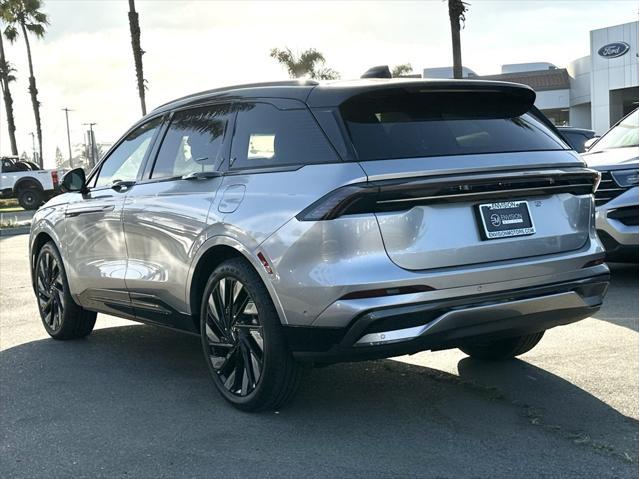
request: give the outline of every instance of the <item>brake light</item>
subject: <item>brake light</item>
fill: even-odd
[[[343,215],[400,211],[406,211],[416,206],[438,203],[464,202],[494,199],[518,198],[524,196],[538,196],[565,193],[577,195],[591,194],[598,185],[602,174],[593,170],[583,169],[569,172],[565,171],[538,172],[526,174],[515,172],[509,172],[499,176],[491,175],[462,175],[453,177],[407,178],[355,184],[344,186],[329,193],[299,213],[296,217],[299,221],[312,221],[331,220]]]
[[[54,188],[58,186],[59,179],[58,174],[59,173],[55,170],[53,170],[52,172],[51,170],[51,175]]]
[[[350,185],[339,188],[329,193],[298,214],[297,219],[301,221],[311,221],[330,220],[338,217],[344,214],[353,214],[374,211],[374,207],[376,202],[379,189],[378,187],[365,184]]]

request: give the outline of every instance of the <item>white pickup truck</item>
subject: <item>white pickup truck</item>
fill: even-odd
[[[27,210],[35,210],[47,200],[58,192],[58,184],[59,176],[57,170],[47,170],[39,169],[37,165],[26,161],[21,161],[17,158],[13,157],[1,157],[0,192],[0,197],[5,198],[17,198],[20,205]]]

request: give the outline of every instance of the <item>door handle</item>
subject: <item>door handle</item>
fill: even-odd
[[[182,179],[187,180],[202,180],[216,178],[223,176],[221,172],[217,171],[210,171],[208,172],[194,172],[187,175],[182,176]]]
[[[135,185],[135,181],[118,181],[113,184],[112,184],[111,188],[116,191],[119,192],[125,191],[129,189],[133,186]]]
[[[85,214],[101,213],[110,211],[114,211],[115,205],[106,205],[101,207],[86,208],[73,210],[65,212],[65,217],[76,217]]]

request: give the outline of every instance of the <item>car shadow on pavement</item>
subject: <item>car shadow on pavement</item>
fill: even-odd
[[[594,315],[594,318],[608,322],[639,332],[639,264],[623,263],[610,263],[611,275],[611,287],[608,292],[601,310]]]
[[[531,423],[577,442],[589,443],[597,448],[628,454],[634,463],[638,460],[639,442],[639,421],[618,412],[589,393],[560,377],[520,359],[501,362],[484,361],[467,357],[459,361],[457,367],[460,380],[469,383],[478,384],[501,391],[515,404],[521,407],[524,413]],[[604,377],[595,379],[595,381],[606,381]]]
[[[636,464],[628,463],[623,455],[637,450],[637,422],[627,418],[595,397],[560,378],[519,360],[497,365],[466,359],[459,363],[459,377],[441,371],[390,360],[335,365],[308,370],[297,397],[281,411],[251,415],[234,410],[221,399],[209,378],[198,338],[143,325],[96,329],[87,339],[74,341],[36,340],[0,352],[3,469],[12,477],[31,475],[47,467],[52,476],[78,476],[77,464],[106,476],[153,477],[199,476],[214,470],[218,475],[292,477],[405,477],[428,474],[441,477],[465,477],[472,466],[475,477],[513,477],[521,460],[541,475],[551,476],[559,470],[582,477],[593,470],[626,472]],[[548,427],[544,416],[514,398],[527,395],[543,409],[560,410],[566,433]],[[599,442],[584,440],[579,429],[588,430],[593,423],[605,424],[606,437]]]

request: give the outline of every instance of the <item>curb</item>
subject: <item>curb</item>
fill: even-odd
[[[0,237],[11,236],[25,234],[29,234],[30,232],[30,226],[24,226],[20,227],[0,229]]]

